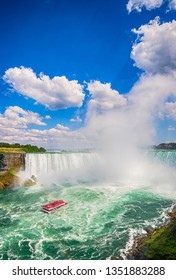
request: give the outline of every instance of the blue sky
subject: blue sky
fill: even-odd
[[[175,70],[175,65],[171,65],[171,58],[157,68],[150,63],[158,53],[163,58],[161,46],[163,42],[161,40],[159,49],[153,54],[153,58],[149,57],[150,67],[141,60],[142,55],[147,52],[146,56],[150,56],[150,52],[147,48],[141,52],[139,44],[143,39],[135,43],[137,36],[131,29],[138,29],[142,26],[151,26],[150,21],[159,17],[158,27],[162,32],[166,27],[166,34],[169,29],[164,23],[172,23],[176,16],[176,4],[174,0],[166,1],[154,0],[152,7],[143,0],[62,0],[0,0],[0,27],[1,31],[0,62],[0,141],[25,143],[29,142],[47,147],[79,147],[89,146],[89,136],[99,129],[90,130],[91,124],[95,123],[100,114],[106,116],[108,112],[121,110],[121,106],[125,104],[136,82],[140,84],[142,76],[170,75],[170,70]],[[165,105],[161,104],[159,109],[155,107],[159,116],[152,119],[153,126],[150,130],[155,129],[156,141],[176,141],[175,125],[176,113],[175,96],[171,96],[163,92]],[[174,58],[174,26],[172,26],[172,32],[164,42],[171,40],[171,46],[165,46],[166,56]],[[144,40],[144,46],[148,44],[143,35],[147,34],[146,28],[140,35]],[[152,40],[148,35],[149,46],[154,49]],[[169,69],[167,73],[161,70],[160,66]],[[132,49],[136,45],[135,54],[132,56]],[[170,105],[168,101],[170,97]]]

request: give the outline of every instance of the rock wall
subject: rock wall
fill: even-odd
[[[0,154],[0,171],[6,171],[10,169],[11,168],[18,168],[16,169],[20,168],[24,169],[25,165],[25,153],[3,153],[5,154]]]

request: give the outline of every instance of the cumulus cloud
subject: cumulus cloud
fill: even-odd
[[[169,126],[168,129],[168,131],[175,131],[176,129],[175,127],[171,126]]]
[[[0,127],[3,128],[22,128],[22,129],[26,128],[30,125],[34,125],[45,126],[46,124],[40,120],[42,120],[42,117],[37,113],[35,113],[31,111],[26,111],[21,108],[17,106],[10,106],[5,110],[4,114],[0,114]]]
[[[149,24],[143,25],[137,30],[135,28],[133,31],[138,37],[136,42],[132,48],[131,57],[135,62],[135,66],[139,67],[148,73],[166,73],[171,70],[176,69],[176,50],[175,46],[176,38],[176,21],[174,20],[171,22],[160,24],[158,16],[155,20],[149,22]]]
[[[46,115],[45,118],[46,119],[51,119],[51,116],[50,115]]]
[[[42,127],[47,125],[42,121],[42,117],[37,113],[31,111],[27,111],[18,106],[9,106],[0,116],[0,142],[18,143],[25,144],[29,143],[34,145],[43,146],[47,148],[63,149],[80,148],[90,147],[90,144],[87,139],[85,135],[82,130],[73,131],[69,129],[69,127],[63,125],[58,123],[57,125],[51,128],[47,129]],[[33,128],[36,125],[41,127],[41,129]]]
[[[176,0],[144,0],[129,0],[127,4],[127,9],[130,14],[133,10],[136,10],[137,12],[141,12],[143,8],[150,11],[150,10],[158,8],[162,6],[164,2],[168,2],[168,9],[171,10],[175,10],[176,8]]]
[[[165,104],[166,108],[166,117],[171,119],[176,120],[176,102],[166,102],[166,106]]]
[[[136,11],[141,12],[142,10],[142,8],[146,8],[147,10],[151,10],[157,8],[158,8],[163,4],[164,0],[129,0],[127,4],[127,9],[129,13],[133,11],[134,10],[138,10]]]
[[[56,76],[50,80],[50,77],[41,73],[40,73],[39,77],[34,73],[32,69],[23,67],[22,66],[19,68],[15,67],[13,68],[9,68],[5,73],[3,77],[4,81],[8,83],[15,91],[25,96],[25,97],[29,97],[35,100],[39,103],[42,104],[52,110],[73,107],[81,107],[84,98],[83,86],[79,84],[77,80],[70,81],[64,76],[58,77],[60,76]]]
[[[57,124],[56,129],[63,131],[68,131],[69,129],[69,128],[64,126],[60,124]]]
[[[126,98],[117,91],[112,89],[111,87],[111,83],[106,83],[104,84],[99,81],[91,81],[91,82],[86,85],[88,85],[87,88],[89,91],[91,95],[91,98],[89,102],[89,111],[95,111],[100,113],[107,110],[111,110],[125,105],[126,103]]]
[[[81,123],[82,121],[82,120],[78,115],[76,118],[72,118],[71,117],[70,122],[74,122]]]
[[[25,144],[29,143],[34,145],[41,146],[48,148],[62,149],[81,148],[89,147],[89,143],[84,134],[81,130],[73,131],[69,130],[69,128],[62,125],[58,123],[54,128],[39,130],[41,129],[32,129],[25,126],[19,125],[15,122],[5,119],[0,116],[0,142],[18,143]]]
[[[169,9],[172,10],[176,10],[176,0],[170,0],[169,3]]]

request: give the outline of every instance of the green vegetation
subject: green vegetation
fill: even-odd
[[[28,144],[24,145],[20,145],[19,143],[12,144],[6,143],[1,142],[0,145],[0,153],[4,153],[11,152],[13,153],[18,152],[35,153],[40,152],[46,152],[46,150],[45,149],[41,147],[39,149],[39,147]]]
[[[136,237],[134,244],[132,249],[127,256],[128,259],[143,260],[176,260],[176,211],[169,213],[170,218],[170,222],[169,223],[164,225],[159,228],[154,229],[156,230],[147,229],[147,235],[143,235]]]
[[[156,149],[160,149],[169,150],[176,150],[176,143],[162,143],[153,147]]]
[[[147,259],[152,260],[176,260],[176,219],[174,218],[169,224],[162,227],[156,230],[154,234],[153,234],[147,239],[143,248],[143,252]]]

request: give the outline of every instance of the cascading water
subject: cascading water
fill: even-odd
[[[172,166],[176,166],[176,152],[175,150],[171,151],[173,150],[153,150],[149,152],[152,157],[161,162],[167,165]]]
[[[25,161],[25,170],[21,172],[21,177],[23,181],[26,179],[31,178],[31,176],[35,176],[38,182],[42,184],[48,184],[62,182],[68,182],[72,183],[76,181],[89,181],[94,178],[98,176],[98,168],[96,174],[94,174],[94,166],[101,166],[101,157],[95,152],[55,152],[49,153],[33,154],[27,154]]]
[[[34,174],[37,178],[37,185],[30,187],[18,187],[15,189],[0,191],[0,259],[106,259],[113,255],[125,257],[125,252],[130,248],[134,235],[142,232],[145,227],[151,226],[155,227],[167,220],[167,211],[169,211],[175,202],[175,189],[172,189],[172,195],[168,196],[164,196],[161,188],[155,192],[155,180],[146,183],[137,181],[137,176],[135,183],[129,180],[123,182],[116,180],[110,183],[102,180],[85,180],[73,180],[78,177],[83,179],[86,175],[91,176],[94,171],[93,178],[97,175],[97,165],[101,162],[102,158],[95,152],[80,152],[75,153],[71,152],[59,153],[27,154],[24,174],[28,178]],[[151,151],[149,157],[151,162],[154,157],[156,167],[159,160],[165,163],[162,167],[162,172],[158,172],[157,176],[163,175],[163,170],[169,170],[166,164],[170,164],[175,171],[174,161],[176,157],[175,151],[171,152],[159,151]],[[68,202],[68,206],[52,214],[48,215],[41,211],[41,205],[57,199],[63,199]],[[156,171],[152,168],[146,172],[153,173],[153,178]],[[69,181],[63,180],[64,175],[71,178]]]
[[[59,172],[65,170],[69,170],[81,168],[88,168],[88,166],[96,160],[98,159],[98,157],[96,153],[88,153],[79,152],[75,153],[71,152],[73,153],[50,153],[32,154],[28,154],[26,155],[25,164],[25,172],[30,175],[34,174],[38,174],[55,172]]]

